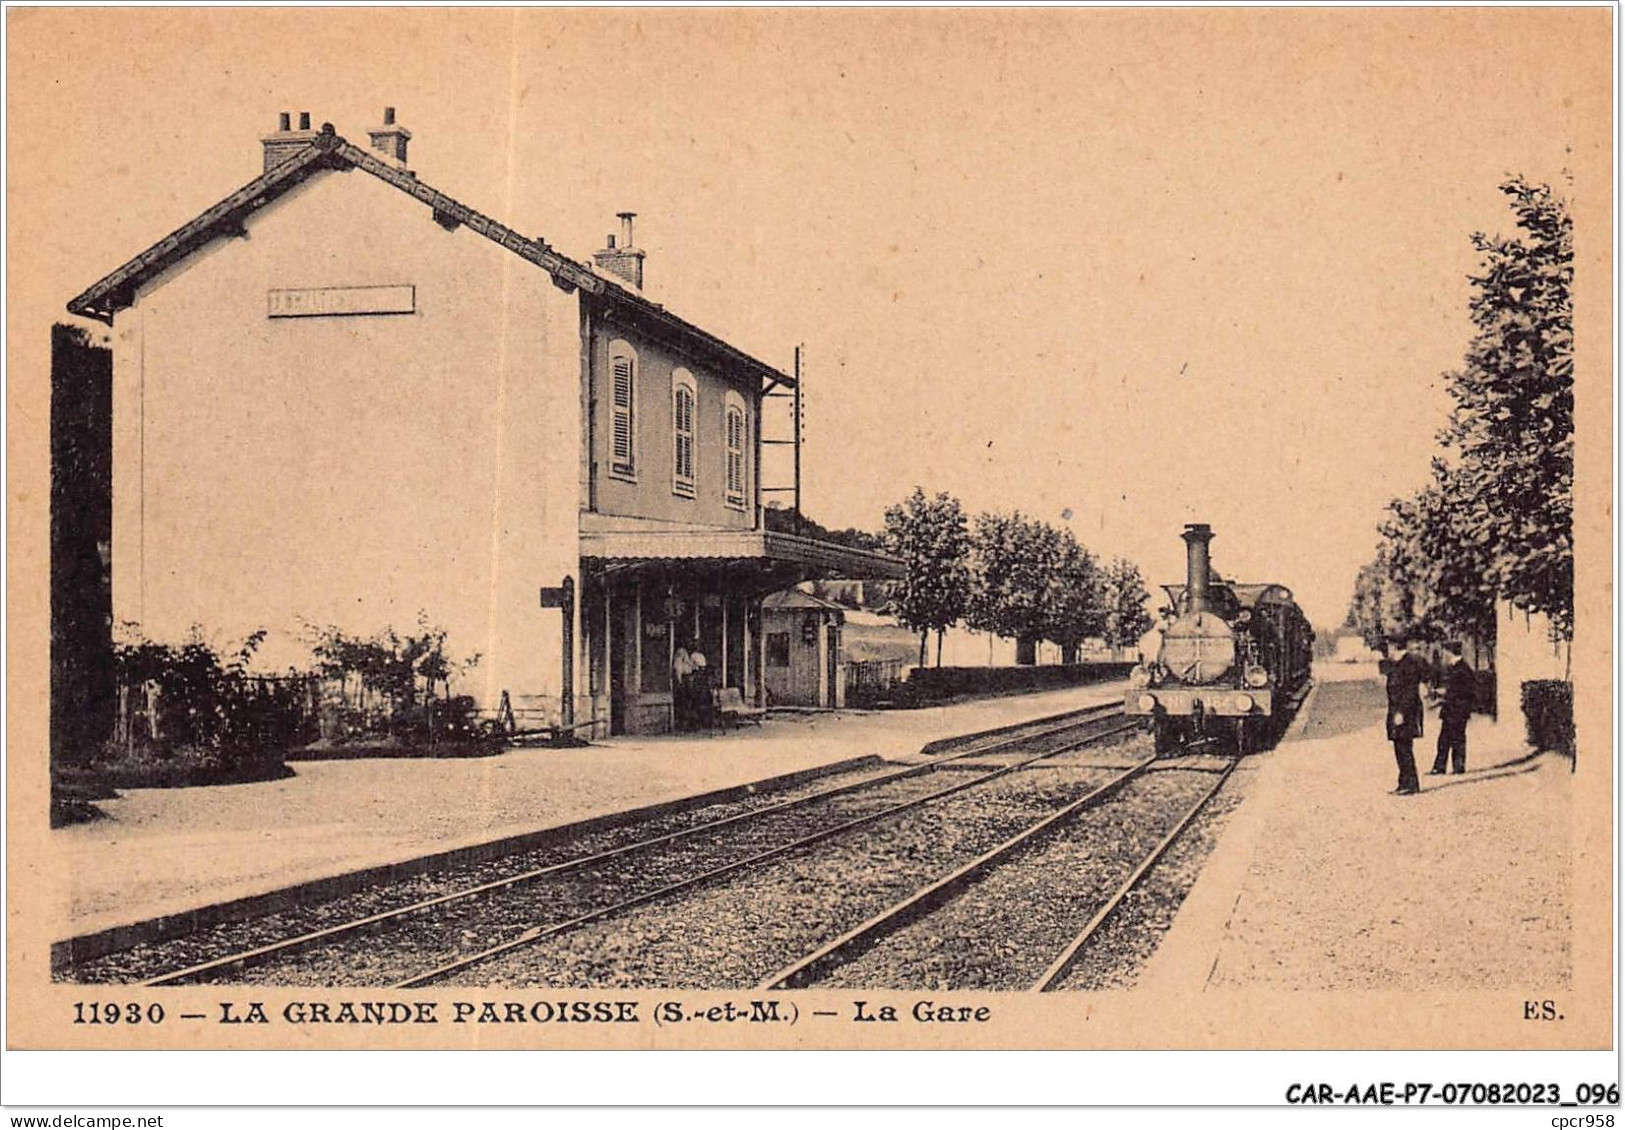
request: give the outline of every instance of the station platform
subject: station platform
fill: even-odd
[[[1466,774],[1430,777],[1439,722],[1431,713],[1416,748],[1421,794],[1393,796],[1398,772],[1383,728],[1386,698],[1373,666],[1327,665],[1285,740],[1274,750],[1244,762],[1246,792],[1136,988],[1184,994],[1235,990],[1481,990],[1569,985],[1572,848],[1568,835],[1574,778],[1568,758],[1529,752],[1517,711],[1500,723],[1476,716],[1469,725]]]
[[[114,800],[97,803],[107,818],[51,831],[50,844],[69,881],[50,908],[53,939],[83,934],[319,880],[873,755],[895,760],[909,758],[930,742],[1123,699],[1126,683],[1115,682],[903,711],[848,711],[774,717],[759,726],[698,735],[613,738],[580,749],[523,748],[479,759],[369,759],[293,762],[294,775],[277,781],[178,789],[130,789]]]

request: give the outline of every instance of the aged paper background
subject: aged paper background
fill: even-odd
[[[1274,523],[1247,555],[1295,581],[1318,623],[1348,592],[1340,574],[1320,585],[1321,555],[1359,558],[1382,501],[1414,484],[1444,406],[1435,374],[1457,363],[1466,340],[1465,292],[1429,293],[1406,271],[1380,269],[1397,246],[1462,274],[1473,265],[1465,237],[1486,217],[1506,230],[1493,187],[1508,172],[1551,183],[1570,199],[1576,234],[1576,712],[1582,750],[1576,805],[1551,828],[1575,843],[1573,978],[1563,1025],[1524,1024],[1521,989],[1470,994],[1213,994],[1167,1001],[1132,992],[1065,999],[1001,996],[995,1025],[867,1034],[776,1030],[767,1046],[1098,1048],[1604,1048],[1612,1030],[1610,667],[1611,189],[1610,10],[634,11],[8,10],[9,375],[8,1043],[13,1047],[743,1047],[762,1039],[748,1030],[607,1032],[589,1027],[270,1030],[74,1029],[68,1011],[86,987],[49,983],[47,923],[63,884],[46,825],[48,330],[72,295],[257,172],[257,140],[281,109],[306,109],[357,137],[385,102],[402,106],[425,179],[581,256],[623,200],[682,220],[669,255],[653,245],[649,268],[686,317],[769,359],[797,340],[826,341],[825,396],[870,404],[883,342],[905,337],[914,365],[886,371],[887,393],[916,412],[823,409],[809,444],[810,508],[830,525],[875,524],[884,503],[945,473],[943,453],[984,425],[1001,451],[1053,424],[1063,456],[988,462],[972,504],[1060,512],[1075,477],[1136,478],[1135,502],[1090,501],[1121,549],[1163,577],[1192,472],[1154,452],[1224,435],[1227,421],[1261,410],[1321,427],[1278,432],[1286,453],[1228,452],[1242,477],[1297,466],[1303,479],[1268,512],[1245,500],[1211,516],[1220,529]],[[1071,375],[1073,338],[1115,337],[1122,371],[1173,367],[1189,356],[1228,375],[1195,414],[1155,399],[1101,432]],[[1138,281],[1114,272],[1135,256],[1120,215],[1133,205],[1220,264],[1188,274],[1132,310],[1113,302]],[[1341,407],[1304,374],[1321,366],[1369,384],[1350,401],[1380,402],[1386,427],[1356,429],[1326,455],[1325,424]],[[1412,344],[1407,365],[1366,337],[1368,320],[1306,322],[1293,310],[1341,303],[1376,309]],[[984,216],[1019,210],[1032,238],[1010,247]],[[1305,218],[1306,201],[1334,198],[1346,224],[1333,233]],[[171,1012],[247,991],[165,990]],[[1087,152],[1121,178],[1082,185],[1071,174]],[[1340,240],[1348,276],[1325,275],[1321,241]],[[1171,244],[1146,244],[1147,271],[1172,275]],[[980,348],[948,333],[947,310],[982,329]],[[1049,388],[1049,407],[1010,397],[1017,381]],[[263,991],[265,1002],[359,995]],[[1010,327],[1035,339],[1027,357],[1008,351]],[[1137,164],[1157,169],[1159,198],[1131,174]],[[1234,190],[1217,209],[1198,207],[1221,184]],[[812,274],[809,263],[845,255],[841,268]],[[1235,290],[1215,304],[1217,278]]]

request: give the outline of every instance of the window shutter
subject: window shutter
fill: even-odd
[[[726,441],[727,457],[726,480],[726,499],[731,505],[742,506],[744,501],[744,414],[736,408],[729,406],[726,415]]]
[[[634,375],[632,358],[617,355],[612,361],[613,387],[613,400],[612,459],[615,470],[629,474],[634,469],[633,454],[632,410],[634,392]]]
[[[673,402],[674,437],[674,492],[687,497],[694,497],[694,389],[688,384],[679,384],[674,387]]]

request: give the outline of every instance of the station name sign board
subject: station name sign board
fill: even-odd
[[[297,289],[273,289],[268,292],[268,317],[273,318],[407,314],[415,313],[415,285],[390,285],[380,286],[333,287]]]

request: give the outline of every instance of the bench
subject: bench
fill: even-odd
[[[747,705],[744,701],[740,689],[735,687],[723,687],[714,692],[715,709],[718,717],[725,723],[731,723],[737,726],[746,720],[760,725],[766,714],[766,709]]]

